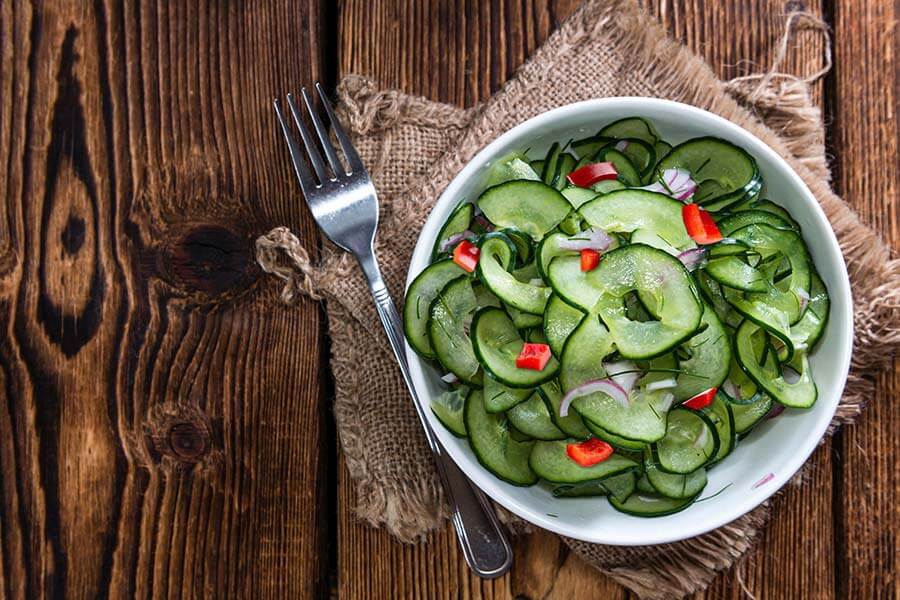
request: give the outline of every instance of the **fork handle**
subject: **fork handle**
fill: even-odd
[[[441,446],[427,419],[412,382],[405,353],[403,329],[400,318],[381,274],[373,251],[367,256],[359,256],[359,262],[367,278],[379,315],[413,401],[413,405],[425,431],[426,437],[435,459],[436,466],[452,511],[452,520],[465,560],[474,572],[484,578],[496,578],[506,573],[512,565],[512,550],[504,532],[493,510],[483,493],[472,484]]]

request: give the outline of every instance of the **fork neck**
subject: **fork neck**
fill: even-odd
[[[367,252],[357,254],[357,259],[373,293],[386,289],[386,285],[384,281],[373,250],[371,249]]]

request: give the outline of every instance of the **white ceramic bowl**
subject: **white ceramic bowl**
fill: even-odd
[[[449,454],[472,481],[498,503],[529,522],[554,532],[589,542],[617,545],[639,545],[665,543],[700,535],[733,520],[752,510],[785,484],[813,452],[833,416],[846,381],[852,348],[852,301],[846,267],[835,236],[819,204],[797,174],[771,148],[744,129],[716,115],[688,105],[657,99],[629,97],[586,101],[557,108],[518,125],[484,148],[454,179],[441,196],[423,228],[411,261],[407,284],[428,265],[430,252],[441,225],[461,199],[477,199],[493,161],[513,151],[532,148],[531,156],[540,156],[553,141],[583,138],[596,132],[602,125],[626,116],[643,116],[653,121],[664,139],[672,144],[703,135],[719,136],[740,146],[755,156],[768,190],[767,197],[786,207],[802,227],[802,233],[831,297],[831,310],[827,328],[810,362],[820,396],[811,410],[786,410],[779,418],[762,422],[725,461],[709,472],[709,483],[700,498],[712,497],[673,515],[655,518],[640,518],[616,512],[604,498],[554,498],[547,487],[540,484],[530,487],[516,487],[498,479],[480,465],[466,441],[452,436],[427,409],[431,424]],[[415,389],[424,402],[445,389],[438,371],[406,346]]]

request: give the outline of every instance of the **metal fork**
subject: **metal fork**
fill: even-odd
[[[324,160],[315,140],[303,122],[300,109],[291,94],[287,94],[287,104],[306,151],[305,158],[283,114],[279,100],[274,100],[274,106],[302,192],[316,222],[332,242],[355,256],[365,275],[379,315],[411,396],[434,457],[444,490],[452,508],[452,519],[465,559],[473,571],[483,578],[496,578],[507,572],[512,564],[512,551],[497,518],[482,492],[473,485],[445,452],[427,421],[422,404],[413,386],[404,350],[404,337],[401,321],[381,274],[375,254],[373,244],[378,222],[379,206],[374,186],[356,151],[340,124],[325,94],[317,82],[316,88],[346,161],[345,168],[329,138],[324,124],[317,114],[305,88],[301,90],[303,102],[325,156]]]

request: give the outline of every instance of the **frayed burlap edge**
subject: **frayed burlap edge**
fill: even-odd
[[[511,82],[488,105],[469,112],[411,97],[395,91],[382,91],[362,78],[347,78],[341,85],[342,113],[356,134],[367,134],[389,128],[408,119],[431,124],[438,122],[461,129],[461,137],[441,162],[443,170],[453,176],[493,135],[490,122],[528,88],[540,83],[541,75],[550,65],[546,59],[589,38],[596,28],[613,26],[624,55],[632,58],[629,68],[653,77],[669,98],[706,108],[752,131],[789,160],[820,201],[841,242],[851,276],[855,306],[857,349],[847,387],[831,429],[856,417],[872,388],[871,370],[885,364],[900,340],[900,265],[877,236],[859,223],[857,216],[829,189],[820,113],[810,102],[807,81],[788,76],[743,78],[726,83],[719,82],[703,61],[669,38],[653,20],[643,15],[631,1],[588,3],[542,47]],[[768,517],[768,503],[732,523],[700,537],[664,546],[629,548],[599,546],[572,540],[565,541],[590,563],[646,598],[682,596],[707,586],[717,571],[729,567],[752,546]],[[365,465],[353,466],[353,441],[366,433],[352,431],[352,402],[335,407],[348,464],[364,502],[356,508],[361,517],[374,524],[382,524],[401,539],[411,539],[437,526],[446,514],[440,501],[440,492],[427,485],[409,489],[403,498],[389,497],[364,473]],[[359,389],[351,367],[355,357],[332,357],[339,397],[345,398]],[[329,306],[331,335],[353,345],[352,318]],[[437,178],[422,185],[414,184],[406,196],[435,198],[450,179]],[[314,286],[316,277],[323,276],[310,266],[304,259],[298,286]],[[806,17],[792,15],[786,27],[805,25]],[[864,288],[873,281],[885,282],[873,289]],[[472,148],[472,154],[463,154],[459,148]],[[755,119],[764,119],[768,128]]]

